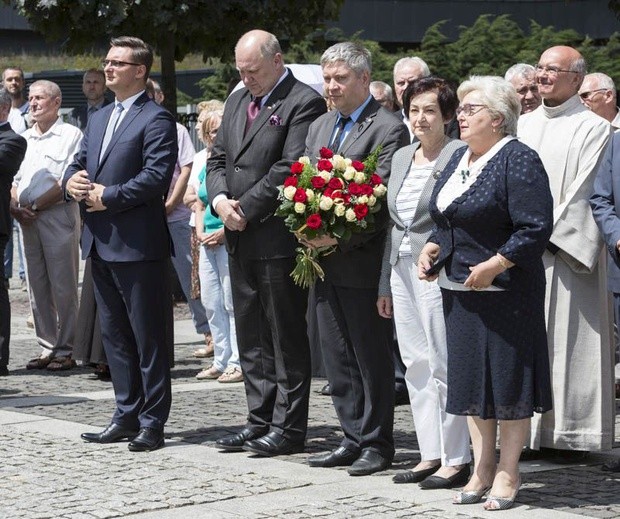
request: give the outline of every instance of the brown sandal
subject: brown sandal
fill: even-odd
[[[49,357],[39,357],[29,360],[25,368],[29,370],[38,369],[44,369],[50,364],[51,360]]]
[[[53,371],[63,371],[68,370],[76,366],[76,362],[72,358],[68,356],[60,356],[52,359],[47,366],[46,370]]]

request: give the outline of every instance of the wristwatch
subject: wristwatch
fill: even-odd
[[[31,205],[31,210],[35,212],[39,211],[38,210],[36,203],[36,202]]]

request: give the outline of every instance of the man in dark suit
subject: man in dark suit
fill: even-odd
[[[321,259],[326,278],[315,285],[319,334],[333,402],[344,433],[342,445],[333,452],[308,458],[310,465],[324,467],[352,465],[348,470],[351,475],[366,475],[388,468],[394,455],[393,432],[394,371],[392,352],[392,328],[390,323],[380,318],[376,306],[378,287],[388,216],[385,207],[377,214],[375,232],[367,234],[356,234],[348,241],[339,241],[328,236],[309,242],[316,246],[336,246],[336,251]],[[306,142],[306,156],[318,158],[320,147],[330,147],[344,157],[362,161],[378,147],[382,146],[376,171],[387,183],[392,156],[397,149],[409,143],[408,130],[395,115],[384,108],[370,95],[371,56],[368,50],[356,43],[342,42],[327,49],[321,59],[326,94],[336,109],[321,117],[311,125]]]
[[[242,432],[225,436],[217,441],[217,447],[227,451],[243,449],[262,456],[273,456],[303,451],[306,433],[310,382],[310,358],[305,318],[308,293],[293,283],[290,274],[294,267],[296,240],[286,228],[282,219],[274,216],[279,186],[290,173],[290,165],[303,154],[305,137],[310,123],[327,110],[323,99],[309,87],[298,81],[284,65],[281,48],[274,35],[255,29],[242,36],[235,48],[236,65],[245,87],[231,95],[226,103],[223,119],[207,167],[207,189],[212,207],[225,224],[239,351],[249,411],[247,423]]]
[[[172,321],[171,293],[167,281],[167,261],[170,254],[170,237],[167,229],[164,202],[170,183],[178,151],[175,122],[170,113],[148,98],[144,90],[153,59],[152,48],[136,37],[120,37],[111,39],[111,47],[103,63],[107,85],[116,95],[115,103],[94,113],[74,162],[66,171],[63,184],[67,195],[82,201],[84,221],[82,240],[83,257],[92,259],[92,272],[104,346],[115,392],[116,408],[111,424],[101,433],[83,433],[84,441],[108,443],[130,438],[129,449],[133,451],[150,451],[164,446],[163,429],[168,417],[171,403],[170,373],[167,350],[171,335],[167,332]]]
[[[71,112],[68,120],[82,130],[85,130],[89,118],[94,112],[111,103],[105,96],[106,88],[105,73],[100,69],[93,68],[86,71],[83,77],[82,89],[87,101],[87,103],[74,108]]]
[[[27,145],[25,139],[14,132],[7,120],[11,106],[11,97],[5,88],[0,88],[0,258],[4,258],[4,251],[13,227],[10,212],[11,189],[13,178],[17,172],[25,155]],[[8,376],[8,370],[11,314],[7,288],[4,283],[0,283],[0,376]]]

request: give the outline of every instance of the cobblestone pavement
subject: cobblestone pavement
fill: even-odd
[[[82,367],[60,374],[25,370],[25,363],[38,353],[33,331],[26,326],[27,309],[26,294],[15,288],[10,291],[13,313],[10,376],[0,378],[0,518],[96,518],[133,517],[142,519],[181,518],[327,518],[382,517],[468,518],[489,516],[480,505],[457,507],[451,504],[452,491],[422,491],[415,485],[393,485],[390,476],[417,463],[419,454],[408,406],[397,407],[395,421],[396,459],[390,470],[364,478],[351,478],[343,468],[313,470],[304,461],[311,454],[332,448],[339,443],[340,432],[330,399],[316,393],[325,381],[313,380],[306,453],[266,460],[243,453],[220,454],[214,447],[214,440],[226,431],[236,431],[244,422],[246,409],[242,384],[223,385],[213,381],[199,382],[193,376],[206,364],[190,355],[200,344],[200,337],[192,332],[184,305],[176,308],[176,365],[173,371],[173,406],[166,430],[167,448],[153,453],[129,453],[124,443],[103,446],[83,443],[79,438],[80,432],[99,429],[108,423],[114,406],[111,384],[94,378],[89,367]],[[522,462],[523,484],[516,506],[501,517],[575,517],[620,518],[620,475],[600,471],[601,463],[612,455],[591,455],[584,464],[563,466],[541,461]],[[620,456],[620,441],[613,455]],[[618,426],[615,439],[620,439]]]

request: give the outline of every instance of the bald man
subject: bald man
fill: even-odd
[[[547,279],[546,308],[554,410],[542,416],[536,415],[532,421],[531,447],[535,449],[546,448],[546,452],[559,461],[581,460],[587,452],[611,449],[613,442],[614,408],[612,366],[612,337],[610,307],[605,282],[606,267],[602,240],[588,203],[597,169],[611,132],[609,123],[591,112],[582,104],[577,94],[585,74],[586,63],[578,51],[565,45],[548,48],[542,55],[536,67],[536,79],[542,100],[542,106],[519,118],[518,137],[539,153],[549,177],[554,203],[554,227],[548,248],[543,257]]]
[[[310,380],[310,352],[305,320],[308,293],[295,284],[290,276],[295,264],[297,240],[287,229],[282,218],[273,216],[278,204],[278,187],[289,174],[292,163],[304,154],[306,136],[310,123],[326,111],[325,101],[312,89],[297,80],[285,66],[280,45],[275,36],[264,31],[254,30],[242,35],[235,48],[235,63],[245,87],[232,94],[227,101],[221,124],[208,162],[207,189],[211,206],[224,222],[239,352],[249,412],[246,425],[240,432],[222,437],[215,444],[224,451],[247,451],[262,456],[284,455],[303,451],[307,427]]]

